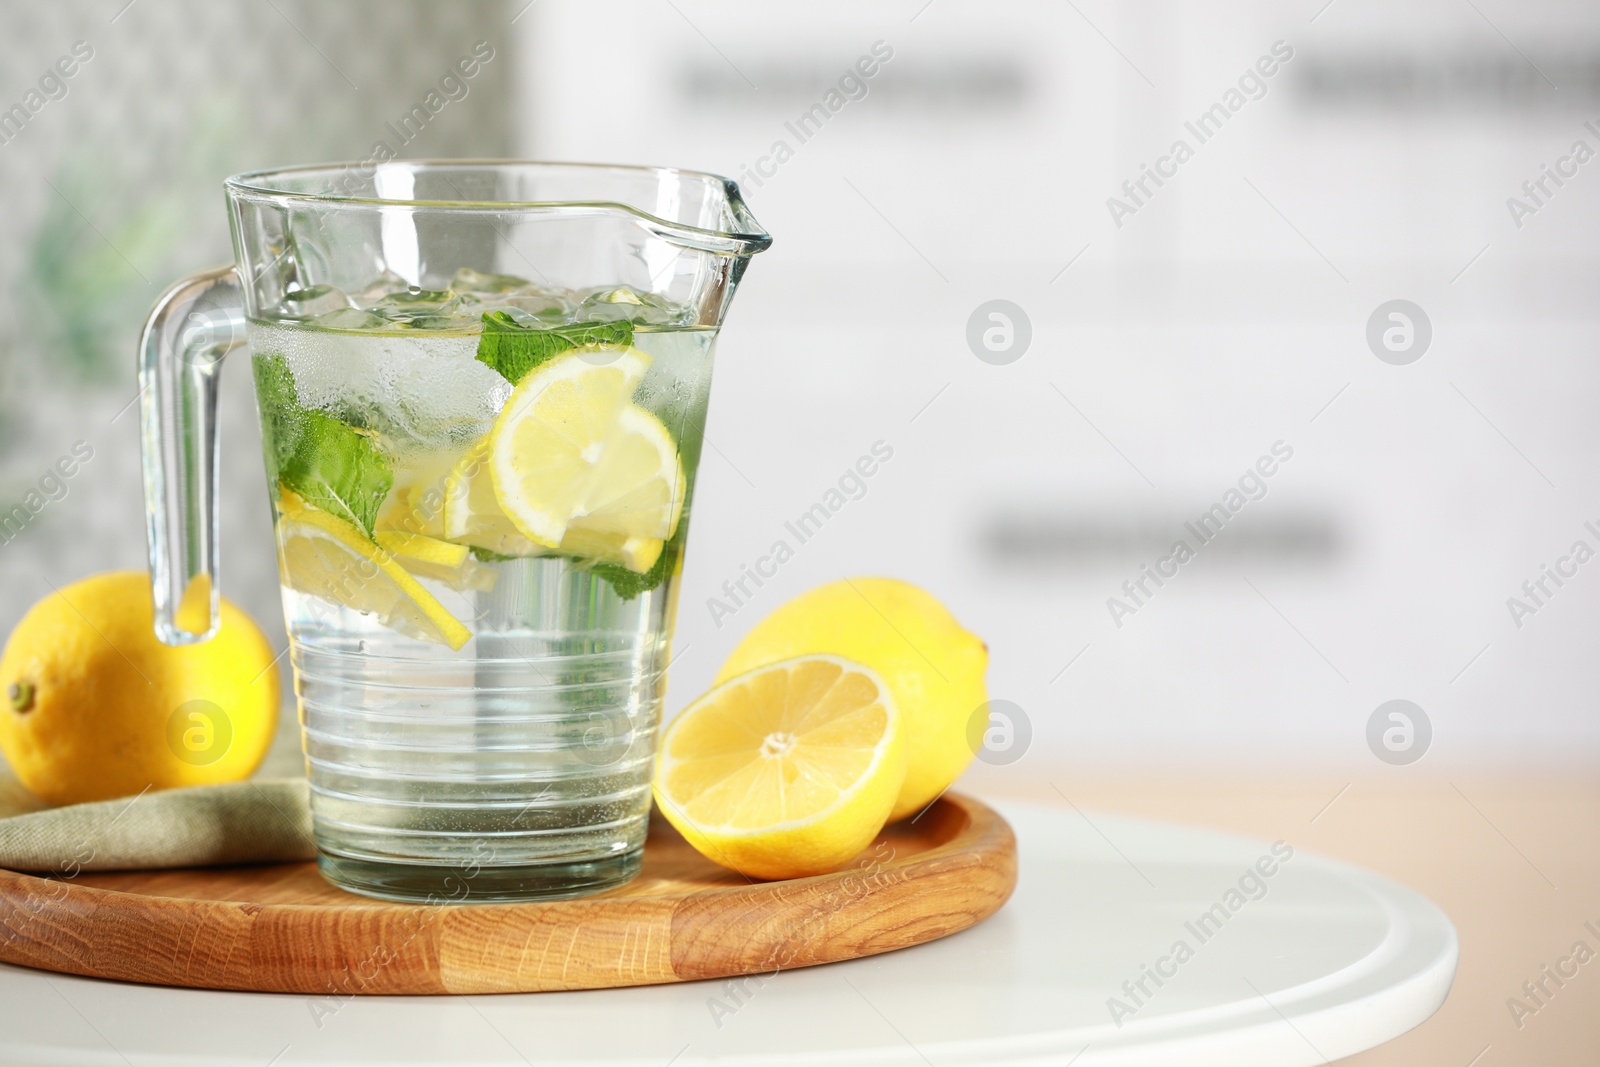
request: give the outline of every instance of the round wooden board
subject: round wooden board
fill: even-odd
[[[996,812],[972,798],[947,794],[914,821],[892,825],[849,867],[831,875],[755,884],[700,857],[662,818],[653,818],[641,876],[622,888],[578,900],[523,904],[424,906],[388,903],[347,894],[324,882],[312,863],[142,872],[82,873],[69,881],[0,871],[0,961],[89,976],[174,986],[313,994],[472,994],[645,985],[774,971],[860,957],[927,942],[969,927],[1000,908],[1016,884],[1016,846],[1012,830]]]

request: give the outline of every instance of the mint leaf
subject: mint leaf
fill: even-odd
[[[599,344],[630,345],[633,340],[634,324],[628,321],[580,323],[553,327],[530,327],[520,325],[505,312],[491,312],[483,315],[482,331],[476,358],[495,370],[513,384],[520,382],[530,371],[556,355],[579,346]]]
[[[304,413],[301,429],[293,454],[279,469],[281,483],[314,506],[349,521],[373,537],[377,514],[394,481],[388,460],[368,438],[331,416],[314,411]]]
[[[300,432],[301,409],[298,403],[294,380],[285,355],[259,356],[252,362],[262,427],[269,481],[277,483],[279,471],[292,455]]]
[[[608,562],[590,564],[590,572],[608,582],[623,601],[631,600],[643,593],[659,587],[665,579],[669,567],[678,555],[681,545],[681,536],[676,536],[663,546],[661,553],[650,569],[642,573],[632,571],[622,565]]]
[[[255,373],[270,478],[312,505],[352,523],[372,537],[377,514],[394,481],[390,464],[372,440],[340,420],[318,411],[304,409],[298,402],[293,376],[284,355],[257,357]]]
[[[488,563],[513,561],[521,557],[499,553],[479,546],[470,546],[470,552],[474,559],[480,562]]]

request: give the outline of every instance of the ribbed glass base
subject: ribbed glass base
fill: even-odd
[[[319,852],[317,862],[321,874],[337,887],[356,894],[394,901],[434,905],[454,903],[500,903],[564,899],[589,895],[627,883],[639,873],[643,853],[641,849],[600,860],[566,863],[549,863],[510,867],[442,867],[352,859]]]

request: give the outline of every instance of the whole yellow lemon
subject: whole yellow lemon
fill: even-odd
[[[960,775],[976,754],[967,734],[970,720],[986,702],[987,645],[963,627],[935,597],[912,584],[889,578],[854,578],[819,586],[777,608],[746,635],[719,670],[716,684],[756,668],[798,656],[820,654],[840,656],[871,667],[886,682],[902,718],[909,744],[906,776],[890,816],[891,821],[916,813],[938,796]]]
[[[162,645],[155,636],[149,575],[132,571],[101,574],[69,585],[35,603],[13,631],[0,658],[0,749],[23,784],[42,800],[55,805],[131,796],[142,791],[242,780],[260,765],[275,732],[281,688],[271,646],[255,623],[235,605],[223,599],[219,632],[208,642],[178,647]]]

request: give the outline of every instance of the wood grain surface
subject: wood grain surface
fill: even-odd
[[[848,868],[832,874],[796,880],[753,883],[700,857],[660,818],[653,820],[641,875],[628,885],[593,897],[548,903],[427,906],[388,903],[347,894],[323,881],[312,863],[144,872],[84,873],[67,880],[0,871],[0,961],[61,972],[163,985],[314,994],[457,994],[615,987],[759,973],[861,957],[934,940],[973,925],[1000,908],[1016,882],[1016,847],[1010,827],[993,810],[970,798],[949,793],[914,821],[892,825]]]

